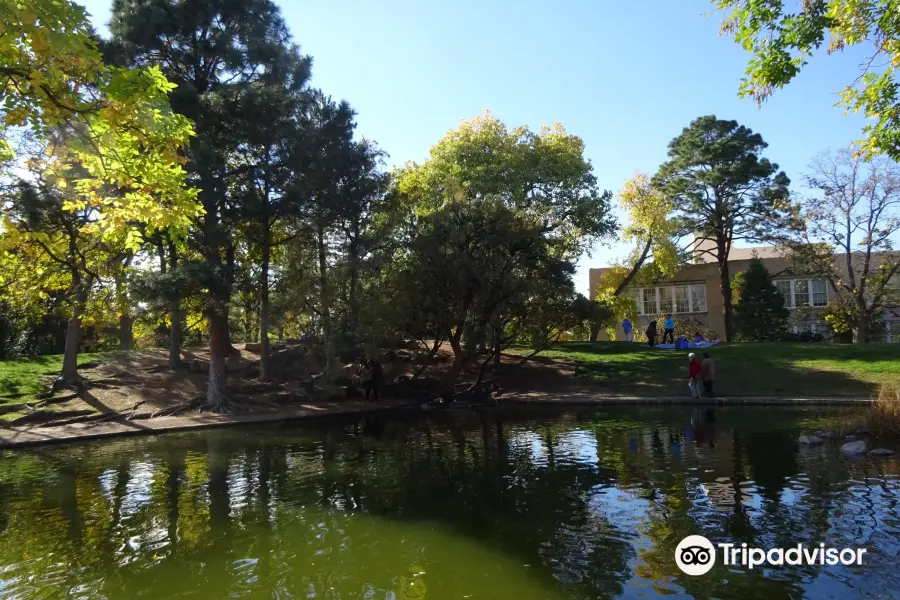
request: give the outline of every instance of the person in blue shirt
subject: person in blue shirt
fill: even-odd
[[[633,326],[630,320],[626,317],[622,323],[622,327],[624,332],[625,342],[633,342]]]
[[[667,314],[665,319],[664,326],[664,332],[662,342],[664,345],[668,336],[670,343],[675,343],[674,335],[675,323],[673,318],[671,314]]]

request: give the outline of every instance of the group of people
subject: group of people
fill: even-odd
[[[671,344],[675,344],[675,321],[671,314],[666,314],[664,321],[664,330],[661,343],[665,345],[667,338]],[[656,338],[658,334],[657,325],[657,321],[653,320],[648,325],[645,332],[648,342],[648,347],[653,348],[656,344]],[[634,327],[631,321],[627,317],[622,321],[622,326],[626,342],[632,342],[634,338]],[[704,341],[700,332],[696,333],[694,341],[698,343]]]
[[[689,362],[689,380],[688,384],[691,394],[692,399],[699,399],[704,396],[708,398],[712,398],[714,394],[713,389],[713,384],[716,373],[715,363],[708,352],[704,352],[702,361],[698,360],[695,353],[688,354]]]

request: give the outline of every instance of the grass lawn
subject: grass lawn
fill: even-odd
[[[872,344],[858,346],[820,343],[734,343],[714,346],[706,350],[717,363],[716,394],[726,396],[837,396],[846,395],[865,396],[876,394],[883,384],[900,387],[900,345]],[[612,392],[682,396],[687,394],[688,351],[649,349],[643,344],[619,342],[565,342],[540,355],[570,361],[576,365],[576,376],[587,378],[603,385]],[[693,350],[701,359],[703,350]]]
[[[4,361],[0,361],[0,406],[16,403],[20,403],[33,400],[35,395],[46,390],[49,380],[62,370],[63,355],[45,355]],[[95,354],[79,354],[79,364],[83,364],[94,360],[101,355]]]

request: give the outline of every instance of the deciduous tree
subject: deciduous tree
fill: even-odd
[[[900,267],[900,252],[894,247],[896,234],[900,229],[900,167],[892,158],[875,156],[868,161],[848,148],[820,155],[812,164],[806,179],[808,186],[818,192],[801,200],[801,218],[806,228],[789,242],[792,258],[798,269],[826,277],[844,309],[839,313],[846,315],[855,343],[865,343],[873,320],[878,319],[885,308],[900,305],[900,290],[896,284]]]
[[[900,7],[894,2],[879,0],[805,0],[795,4],[793,10],[784,2],[762,2],[755,0],[712,0],[718,8],[729,11],[721,26],[721,33],[733,34],[736,41],[752,55],[739,91],[742,96],[750,96],[760,104],[795,78],[817,51],[831,54],[855,46],[868,47],[868,59],[861,63],[859,75],[841,90],[838,104],[855,113],[861,111],[874,122],[866,126],[862,149],[868,153],[884,153],[900,161],[900,89],[897,84],[896,71],[900,65]]]

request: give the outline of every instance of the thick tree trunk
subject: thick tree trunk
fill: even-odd
[[[266,381],[270,379],[270,348],[268,336],[269,326],[269,267],[270,255],[269,238],[270,234],[268,221],[266,222],[262,246],[261,266],[259,283],[260,287],[260,305],[259,332],[261,348],[260,353],[260,381]]]
[[[206,396],[208,405],[216,411],[227,411],[229,400],[227,388],[226,361],[231,349],[228,318],[228,307],[232,285],[234,254],[234,244],[228,244],[226,251],[227,261],[224,280],[215,282],[205,297],[208,330],[209,356],[208,383]],[[214,273],[221,273],[222,260],[220,252],[223,242],[219,221],[218,204],[215,192],[215,180],[208,180],[204,186],[203,199],[206,214],[204,226],[204,251],[206,260]]]
[[[119,315],[119,321],[118,334],[120,345],[120,350],[127,351],[133,350],[134,346],[134,334],[133,330],[134,320],[132,316],[127,314],[125,315]]]
[[[320,225],[317,230],[320,294],[320,310],[322,322],[322,327],[325,344],[325,357],[326,361],[325,368],[326,373],[331,372],[334,362],[334,353],[333,336],[330,309],[330,294],[327,275],[327,260],[325,243],[324,228]]]
[[[120,350],[129,351],[134,348],[133,326],[134,322],[128,297],[127,284],[125,273],[119,273],[115,278],[116,303],[118,307],[119,317],[118,337],[120,344]],[[133,257],[129,255],[125,262],[126,270],[130,265]]]
[[[853,343],[858,344],[863,344],[868,343],[868,316],[864,311],[860,311],[859,316],[856,321],[855,327],[852,327]]]
[[[215,411],[223,411],[227,409],[228,402],[226,360],[230,352],[230,345],[228,337],[228,326],[227,315],[222,311],[212,307],[207,312],[209,339],[209,364],[207,398],[207,402]]]
[[[77,367],[78,355],[80,340],[80,332],[81,320],[84,313],[87,301],[87,291],[80,281],[77,281],[75,285],[76,289],[75,292],[76,300],[72,316],[68,321],[66,335],[64,356],[62,374],[62,380],[67,383],[73,383],[78,380]]]
[[[452,387],[463,370],[465,362],[465,353],[460,341],[460,332],[456,332],[450,339],[450,344],[454,354],[454,360],[451,368],[447,375],[446,382],[448,389],[452,390]]]

